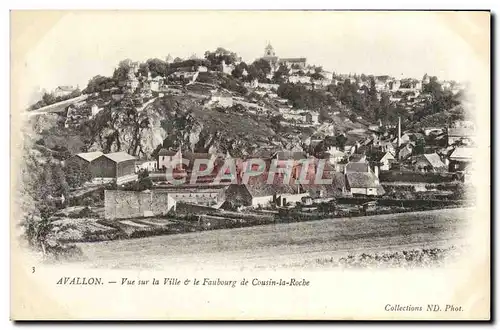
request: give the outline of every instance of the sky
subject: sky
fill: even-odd
[[[279,57],[306,57],[308,62],[338,73],[359,73],[420,78],[426,73],[444,80],[467,80],[477,64],[474,49],[437,14],[428,12],[398,12],[264,11],[157,11],[127,12],[105,11],[83,11],[67,13],[32,45],[26,55],[23,76],[29,78],[25,80],[25,99],[32,98],[34,91],[42,89],[51,90],[60,85],[78,85],[83,89],[90,78],[96,75],[111,75],[118,62],[126,58],[142,61],[152,58],[164,59],[169,54],[183,58],[195,54],[202,57],[206,50],[214,50],[220,46],[235,52],[246,62],[250,62],[263,55],[266,44],[270,41]],[[466,32],[474,34],[474,26],[468,28],[465,19]]]

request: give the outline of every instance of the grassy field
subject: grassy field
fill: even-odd
[[[389,252],[427,248],[447,248],[460,242],[462,235],[462,229],[466,223],[467,215],[466,209],[446,209],[440,210],[350,218],[342,218],[308,222],[259,226],[255,227],[221,230],[103,242],[78,244],[82,249],[87,261],[82,261],[87,267],[130,269],[138,268],[161,269],[178,266],[192,266],[198,269],[209,268],[232,268],[236,269],[253,268],[310,267],[324,267],[317,261],[335,257],[345,257],[350,254]]]

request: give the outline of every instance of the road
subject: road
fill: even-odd
[[[468,220],[466,209],[461,208],[352,218],[341,218],[316,221],[201,232],[116,241],[79,244],[87,260],[83,262],[86,267],[129,269],[141,268],[158,269],[179,266],[193,266],[197,269],[234,267],[235,269],[316,266],[318,259],[346,256],[351,253],[400,250],[404,248],[419,248],[448,247],[463,239],[461,230]]]
[[[25,116],[30,117],[40,115],[44,115],[49,113],[60,112],[66,111],[66,108],[71,104],[72,104],[86,100],[89,96],[84,94],[84,95],[79,96],[74,98],[63,101],[31,111],[27,111],[23,113]]]

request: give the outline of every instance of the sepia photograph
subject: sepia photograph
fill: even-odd
[[[84,11],[11,11],[11,184],[11,319],[109,320],[286,320],[490,320],[490,310],[490,88],[490,11]]]

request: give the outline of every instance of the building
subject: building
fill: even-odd
[[[94,181],[99,182],[115,182],[118,184],[122,184],[128,182],[137,180],[138,176],[135,172],[135,164],[136,158],[125,152],[115,152],[102,155],[93,161],[91,166],[94,176],[95,174]]]
[[[166,169],[171,167],[173,160],[176,159],[179,161],[182,159],[182,154],[180,148],[178,151],[170,150],[163,148],[158,152],[157,165],[157,169],[162,170],[166,170]]]
[[[146,161],[142,160],[144,161],[136,161],[135,165],[135,169],[136,173],[142,170],[146,170],[149,172],[154,172],[158,170],[158,166],[157,168],[158,163],[156,160],[152,160]]]
[[[221,65],[221,72],[225,73],[226,74],[230,75],[235,68],[236,67],[232,64],[227,65],[224,60],[222,60]]]
[[[373,196],[383,195],[385,192],[378,179],[375,174],[371,173],[363,172],[354,172],[346,174],[346,188],[352,195]]]
[[[359,153],[355,153],[350,156],[349,161],[353,163],[365,163],[366,161],[366,155],[364,154]]]
[[[457,147],[451,154],[449,157],[449,172],[465,171],[472,165],[474,157],[474,148],[461,147]]]
[[[277,69],[281,65],[285,65],[288,69],[292,68],[305,69],[306,67],[307,59],[302,57],[300,58],[278,58],[272,45],[268,43],[264,51],[264,56],[260,59],[263,59],[269,62],[273,71]]]
[[[81,153],[75,155],[69,158],[66,162],[66,166],[75,166],[83,171],[85,171],[90,174],[90,179],[93,180],[98,173],[93,166],[93,162],[98,158],[104,154],[100,151],[91,152]]]
[[[215,207],[220,206],[221,203],[225,201],[225,189],[223,188],[190,187],[186,186],[181,188],[177,187],[170,189],[155,189],[158,191],[164,192],[169,194],[177,203],[183,203],[206,206],[211,207]]]
[[[288,69],[292,68],[305,69],[307,64],[307,59],[303,57],[299,57],[301,58],[281,58],[277,61],[279,65],[285,65]]]
[[[379,163],[378,164],[379,169],[385,171],[390,170],[391,166],[391,164],[395,161],[395,157],[392,153],[387,151],[388,152],[384,152],[378,153],[375,157],[375,161]]]
[[[56,88],[53,93],[53,96],[57,98],[58,97],[64,97],[69,95],[78,89],[72,86],[60,86]]]
[[[413,164],[415,171],[428,172],[443,172],[447,170],[447,167],[445,163],[443,163],[439,155],[435,153],[430,154],[425,154],[416,156],[414,160]]]
[[[413,151],[413,144],[411,143],[407,143],[399,150],[398,157],[401,161],[402,160],[406,159],[412,155]]]
[[[304,76],[292,75],[288,77],[288,82],[291,83],[296,84],[298,83],[303,84],[310,84],[311,82],[311,77],[307,76]]]
[[[458,142],[462,143],[464,145],[471,145],[475,134],[474,129],[473,127],[458,127],[454,128],[448,128],[448,144],[449,146],[453,145]]]
[[[267,207],[270,203],[274,203],[278,206],[284,206],[288,203],[295,203],[301,201],[302,197],[306,197],[310,194],[301,190],[300,186],[296,185],[274,183],[272,184],[268,184],[260,178],[256,180],[252,180],[247,184],[231,184],[225,192],[226,202],[234,206]]]
[[[310,112],[306,112],[305,117],[305,122],[314,125],[319,124],[319,114]]]
[[[368,163],[364,162],[350,162],[348,163],[347,163],[344,169],[344,172],[345,174],[350,173],[367,173],[371,172],[371,170]]]
[[[209,103],[210,104],[217,104],[218,106],[225,107],[229,107],[233,106],[233,100],[231,95],[227,93],[218,92],[214,92],[211,97]]]
[[[176,210],[176,201],[169,192],[167,192],[156,190],[148,190],[140,192],[136,191],[114,190],[104,190],[104,213],[105,219],[109,220],[158,216],[164,216],[172,210]]]
[[[278,58],[275,53],[274,49],[270,43],[268,43],[264,51],[264,56],[261,58],[269,62],[271,66],[271,68],[276,67],[278,62]]]

